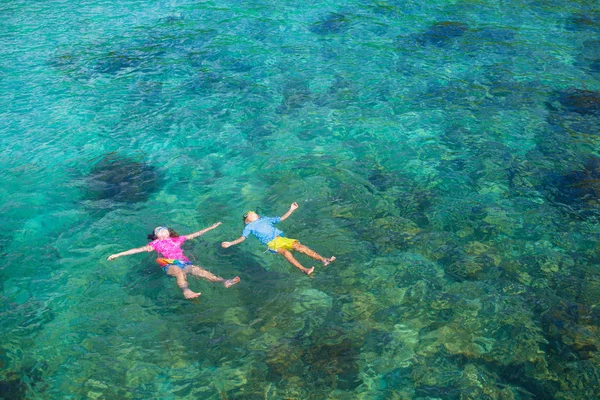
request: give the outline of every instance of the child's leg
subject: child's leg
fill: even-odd
[[[181,289],[186,299],[191,299],[199,297],[202,294],[194,292],[190,289],[189,290],[188,284],[186,279],[186,275],[182,269],[178,266],[170,265],[167,271],[167,274],[176,278],[177,284]]]
[[[295,259],[290,251],[289,251],[285,249],[281,248],[277,250],[279,254],[283,255],[286,259],[289,262],[295,267],[299,269],[304,273],[309,276],[314,270],[314,266],[309,269],[305,268],[302,264]]]
[[[192,265],[185,268],[185,272],[188,272],[197,277],[202,278],[211,282],[218,282],[222,283],[227,289],[240,281],[240,278],[237,276],[234,278],[227,280],[223,278],[217,276],[206,270],[202,268],[197,266]]]
[[[312,258],[322,262],[324,266],[325,266],[332,262],[336,259],[335,257],[325,258],[306,246],[302,245],[298,240],[297,242],[295,242],[293,246],[294,250],[295,250],[307,255]]]

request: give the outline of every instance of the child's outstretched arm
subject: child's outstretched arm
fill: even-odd
[[[229,242],[225,241],[226,242],[222,242],[221,246],[224,248],[227,248],[238,244],[242,242],[247,238],[243,236],[242,236],[237,239],[233,241]]]
[[[154,250],[151,246],[147,245],[142,247],[138,248],[131,249],[120,253],[113,254],[108,257],[108,261],[111,261],[119,257],[145,252],[150,252]]]
[[[293,203],[292,203],[288,211],[282,216],[281,215],[280,221],[282,221],[286,219],[299,207],[297,203],[295,202]]]
[[[217,228],[220,224],[221,226],[221,222],[218,222],[209,227],[199,231],[186,235],[185,234],[186,239],[193,239],[211,230]]]

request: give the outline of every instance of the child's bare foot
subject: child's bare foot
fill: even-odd
[[[200,293],[196,293],[189,289],[185,289],[183,292],[185,298],[188,299],[193,299],[198,297],[202,294]]]
[[[235,278],[223,281],[223,285],[227,288],[228,288],[240,282],[240,280],[239,276],[236,276]]]
[[[333,256],[329,258],[324,258],[322,262],[324,267],[328,265],[332,262],[336,260],[336,258],[337,257]]]
[[[306,269],[306,268],[301,271],[307,275],[311,275],[309,274],[313,273],[315,267],[314,266],[308,269]]]

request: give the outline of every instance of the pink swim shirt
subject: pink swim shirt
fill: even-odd
[[[153,241],[148,244],[163,257],[169,259],[174,259],[184,261],[189,261],[189,259],[183,254],[183,250],[181,248],[182,243],[185,242],[186,238],[185,236],[179,236],[177,237],[170,237],[166,239],[157,239]]]

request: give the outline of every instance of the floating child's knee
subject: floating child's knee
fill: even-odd
[[[287,249],[283,248],[279,248],[275,251],[278,253],[282,255],[286,256],[286,254],[290,254],[290,253]]]
[[[180,267],[173,265],[169,265],[166,271],[167,274],[174,277],[178,278],[181,277],[185,277],[185,273]]]

